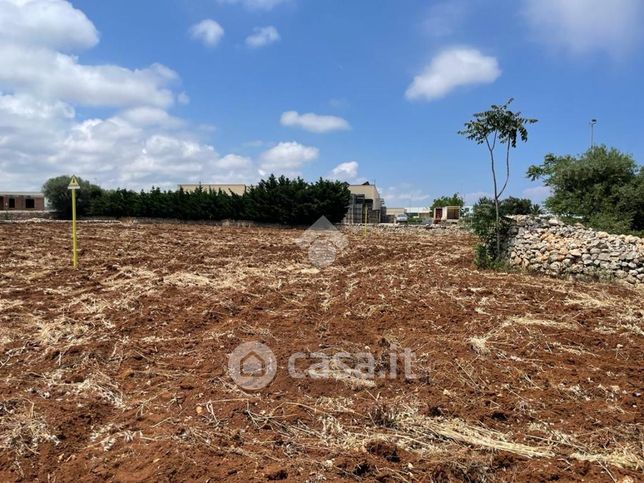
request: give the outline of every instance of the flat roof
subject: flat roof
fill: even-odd
[[[374,209],[380,209],[383,201],[375,185],[367,184],[362,184],[358,185],[349,185],[348,188],[350,192],[354,195],[363,195],[366,199],[370,199],[374,201]]]
[[[27,196],[44,197],[44,194],[41,192],[26,192],[28,191],[20,192],[4,191],[0,191],[0,196]]]

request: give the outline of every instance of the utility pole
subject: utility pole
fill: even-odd
[[[592,118],[589,124],[590,126],[590,148],[592,149],[594,146],[594,127],[597,123],[597,119]]]

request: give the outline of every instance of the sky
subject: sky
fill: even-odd
[[[38,190],[48,177],[73,173],[107,188],[175,188],[178,183],[253,183],[270,174],[376,183],[388,206],[426,206],[437,196],[459,192],[469,204],[492,190],[488,151],[456,134],[473,114],[514,97],[512,108],[540,121],[530,128],[528,142],[514,149],[508,194],[543,201],[548,189],[524,177],[528,166],[542,161],[545,154],[580,154],[590,146],[590,119],[597,119],[594,142],[613,146],[644,161],[644,37],[640,26],[644,21],[644,2],[640,0],[234,0],[109,0],[0,0],[0,190]]]

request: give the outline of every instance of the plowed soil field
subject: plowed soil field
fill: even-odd
[[[461,231],[394,232],[345,232],[348,244],[330,267],[318,268],[310,263],[307,252],[294,242],[303,230],[160,224],[81,223],[79,227],[80,268],[70,267],[70,227],[69,223],[0,223],[0,481],[326,481],[349,480],[409,481],[641,481],[643,468],[644,292],[618,285],[565,281],[535,275],[477,270],[473,265],[473,238]],[[390,354],[407,350],[413,351],[413,379],[406,376],[366,378],[356,369],[331,368],[322,378],[311,372],[292,378],[286,368],[292,353],[372,353],[379,369],[391,367]],[[242,342],[259,341],[272,349],[277,362],[277,375],[267,387],[247,393],[228,374],[228,355]]]

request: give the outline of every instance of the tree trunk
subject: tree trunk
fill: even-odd
[[[496,219],[495,224],[496,246],[496,253],[494,258],[496,262],[500,256],[500,244],[501,246],[499,223],[500,218],[499,213],[499,198],[498,189],[495,166],[494,156],[492,150],[490,150],[491,162],[491,166],[493,178],[494,192],[495,211]]]

